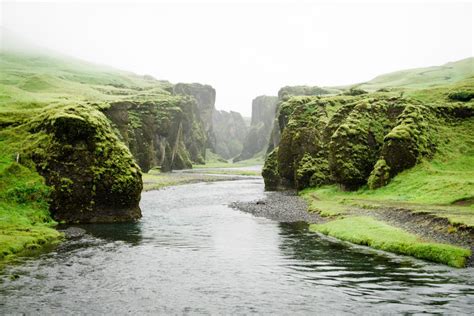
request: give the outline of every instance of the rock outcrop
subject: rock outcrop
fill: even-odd
[[[267,190],[276,189],[281,186],[300,189],[334,183],[338,184],[348,190],[353,190],[365,184],[372,188],[377,188],[386,184],[398,173],[413,166],[423,157],[430,157],[436,149],[434,137],[437,119],[435,108],[427,106],[416,100],[379,94],[364,95],[355,96],[315,97],[292,97],[281,103],[277,119],[281,140],[276,148],[271,151],[265,163],[263,174]]]
[[[270,135],[270,139],[267,150],[268,155],[273,149],[277,147],[280,141],[281,135],[280,131],[285,127],[289,113],[288,113],[288,108],[282,109],[282,103],[289,100],[293,96],[317,96],[326,95],[331,93],[331,91],[317,86],[285,86],[278,91],[278,100],[272,125],[272,129]]]
[[[151,101],[124,101],[111,103],[104,112],[117,128],[123,141],[131,151],[141,169],[145,172],[154,167],[160,167],[162,171],[170,171],[174,169],[192,168],[192,163],[204,163],[207,138],[200,116],[196,100],[187,96],[160,96]]]
[[[252,102],[252,113],[251,124],[246,138],[244,142],[242,151],[240,155],[234,159],[235,163],[237,161],[248,159],[253,157],[259,153],[265,151],[268,145],[273,123],[278,98],[273,96],[257,96]]]
[[[212,149],[212,146],[215,142],[213,128],[213,113],[215,109],[216,90],[210,85],[205,85],[197,83],[179,83],[173,86],[173,94],[178,95],[191,96],[196,100],[200,118],[203,124],[207,139],[207,147]]]
[[[79,222],[83,223],[94,222],[115,222],[136,220],[141,217],[139,203],[142,186],[141,172],[128,149],[118,138],[106,117],[93,106],[78,104],[74,105],[47,107],[38,115],[33,117],[25,124],[18,127],[18,132],[25,130],[27,141],[20,156],[20,162],[27,166],[34,165],[36,169],[44,178],[46,183],[50,188],[50,210],[54,219],[71,223]]]
[[[213,146],[215,153],[226,159],[230,159],[235,157],[240,154],[243,148],[243,144],[248,132],[248,128],[241,114],[233,111],[228,112],[224,111],[216,111],[213,112],[213,122],[214,138],[215,142]]]

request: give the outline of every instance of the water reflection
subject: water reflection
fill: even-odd
[[[88,234],[94,237],[110,241],[122,241],[128,243],[132,245],[138,245],[142,240],[142,224],[139,222],[132,223],[125,223],[103,224],[85,224],[70,226],[66,225],[62,225],[57,229],[66,229],[69,227],[76,227],[84,229]]]
[[[308,225],[304,223],[279,223],[280,233],[283,237],[280,249],[283,255],[292,260],[287,266],[307,282],[342,289],[344,293],[352,297],[363,297],[367,303],[376,304],[394,304],[396,310],[402,307],[412,312],[423,311],[422,306],[428,305],[436,307],[456,302],[463,302],[467,304],[474,302],[474,284],[472,269],[459,270],[439,265],[433,265],[410,258],[406,258],[380,252],[363,247],[356,246],[327,238],[308,231]],[[433,312],[441,312],[434,309]]]
[[[470,310],[474,294],[473,269],[454,269],[396,256],[387,255],[323,238],[309,232],[305,223],[283,224],[230,209],[227,205],[232,202],[261,199],[264,194],[262,181],[248,180],[188,185],[142,194],[143,219],[137,224],[81,225],[88,233],[82,239],[69,240],[53,251],[0,272],[0,314],[220,314],[356,314],[465,313]]]

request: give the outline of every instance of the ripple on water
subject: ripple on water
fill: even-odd
[[[9,267],[0,273],[0,314],[18,313],[35,314],[218,314],[332,314],[349,313],[354,314],[435,313],[464,314],[471,310],[474,293],[473,269],[458,270],[336,242],[309,232],[304,225],[279,223],[240,212],[227,207],[230,202],[261,199],[264,195],[262,180],[240,181],[185,185],[166,190],[146,192],[142,198],[143,219],[135,224],[93,225],[80,226],[89,232],[83,239],[66,241],[54,251]],[[14,280],[11,275],[21,276]]]

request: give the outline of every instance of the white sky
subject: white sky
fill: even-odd
[[[279,88],[286,85],[340,85],[369,80],[379,74],[408,68],[436,65],[468,57],[473,55],[473,2],[437,1],[403,1],[399,3],[346,1],[319,2],[315,1],[177,1],[148,1],[142,2],[92,1],[51,3],[1,2],[0,25],[38,44],[86,60],[109,65],[141,74],[147,74],[174,82],[197,82],[211,84],[217,91],[216,108],[238,111],[247,116],[251,114],[251,100],[260,94],[276,95]]]

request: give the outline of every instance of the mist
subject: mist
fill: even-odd
[[[270,2],[171,2],[162,1],[153,3],[94,3],[90,2],[74,3],[2,3],[1,25],[31,42],[68,55],[95,62],[173,82],[198,82],[212,85],[217,91],[216,109],[240,111],[244,116],[250,116],[252,99],[259,95],[276,95],[279,89],[286,85],[306,85],[333,86],[367,81],[380,74],[407,68],[437,65],[472,56],[473,48],[472,20],[473,8],[471,3],[380,3],[337,3],[301,2],[297,4],[288,1]]]

